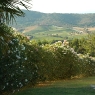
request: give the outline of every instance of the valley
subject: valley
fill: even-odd
[[[25,29],[21,32],[29,38],[30,39],[37,40],[41,39],[39,40],[50,40],[48,41],[55,40],[61,40],[68,39],[66,40],[76,38],[81,38],[87,36],[95,31],[95,27],[84,28],[80,27],[60,27],[52,25],[51,26],[49,25],[39,25],[41,26],[36,25],[34,26],[30,26],[25,28]]]
[[[70,14],[54,13],[44,13],[33,11],[22,10],[26,13],[25,17],[21,17],[17,18],[16,19],[17,24],[15,24],[15,23],[11,25],[13,27],[17,29],[17,31],[21,32],[22,33],[28,37],[28,38],[32,40],[32,39],[37,40],[62,40],[66,39],[79,38],[87,36],[87,35],[95,32],[95,22],[94,17],[95,19],[95,15],[94,13],[92,14]]]

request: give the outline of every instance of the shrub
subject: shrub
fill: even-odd
[[[31,61],[30,64],[29,64],[28,64],[30,59],[30,57],[28,61],[28,57],[30,53],[27,51],[30,49],[28,43],[28,39],[25,37],[16,32],[14,32],[12,28],[10,28],[7,26],[3,24],[1,24],[0,27],[0,87],[1,95],[4,92],[8,91],[8,92],[12,91],[16,91],[15,90],[20,88],[31,81],[31,80],[35,80],[37,76],[37,71],[36,73],[37,68],[35,64],[32,61],[34,60],[31,60]],[[31,63],[32,68],[31,66],[31,70],[30,72],[29,67]]]
[[[42,62],[38,65],[40,66],[38,66],[40,70],[39,72],[41,73],[38,73],[42,76],[40,77],[47,80],[53,80],[60,79],[71,78],[71,76],[75,76],[75,75],[79,74],[79,67],[80,69],[79,64],[81,64],[77,61],[79,61],[79,59],[77,55],[72,48],[68,47],[69,46],[65,46],[61,43],[63,42],[58,41],[60,42],[57,42],[53,44],[50,45],[50,44],[43,45],[42,47],[44,50],[42,57]]]

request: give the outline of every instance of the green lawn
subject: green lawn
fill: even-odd
[[[91,84],[95,84],[95,77],[90,77],[88,78],[77,79],[69,80],[65,80],[57,81],[53,82],[49,85],[38,87],[40,86],[32,88],[28,88],[13,95],[95,95],[95,88],[94,90],[91,86]]]

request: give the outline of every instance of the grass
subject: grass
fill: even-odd
[[[33,88],[28,88],[13,95],[95,95],[95,89],[91,88],[90,84],[91,86],[91,84],[95,84],[95,77],[89,77],[87,78],[78,79],[66,80],[61,80],[59,81],[51,82],[51,84],[42,86],[37,86]]]

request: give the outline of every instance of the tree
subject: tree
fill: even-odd
[[[32,0],[0,0],[0,23],[4,23],[4,22],[8,23],[16,19],[14,18],[17,16],[24,16],[24,12],[20,9],[20,6],[22,6],[26,8],[27,9],[29,9],[31,7],[31,3],[29,2]]]

